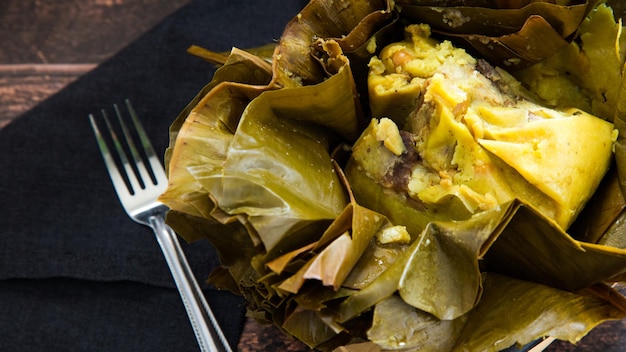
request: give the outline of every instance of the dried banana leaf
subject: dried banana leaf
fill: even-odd
[[[329,227],[313,250],[319,253],[294,275],[282,283],[278,288],[293,293],[297,293],[304,281],[313,279],[321,281],[323,285],[331,287],[338,290],[361,257],[374,237],[382,227],[390,225],[387,219],[379,214],[351,202]]]
[[[617,95],[617,101],[615,109],[614,123],[619,132],[618,138],[615,147],[615,156],[618,178],[620,182],[619,184],[623,195],[626,194],[626,70],[626,66],[622,66],[622,71],[621,81]],[[626,65],[623,62],[622,65]]]
[[[618,100],[618,91],[622,81],[622,67],[624,63],[625,38],[622,32],[622,25],[614,20],[612,9],[604,4],[600,5],[592,10],[582,23],[577,34],[577,40],[568,45],[553,56],[535,65],[514,73],[516,77],[540,97],[546,104],[560,108],[567,107],[577,107],[609,121],[613,121]]]
[[[553,55],[568,44],[590,8],[589,1],[580,1],[565,5],[545,1],[521,2],[517,1],[499,2],[488,7],[473,4],[469,5],[461,4],[454,5],[447,3],[443,5],[434,4],[430,1],[408,0],[400,0],[395,3],[401,10],[401,14],[413,22],[428,23],[436,33],[463,39],[483,56],[493,64],[505,67],[510,70],[518,70],[541,61]]]
[[[410,350],[428,352],[444,352],[451,351],[467,320],[466,316],[453,320],[440,320],[429,314],[414,308],[407,304],[399,296],[391,296],[375,306],[372,326],[367,333],[368,339],[384,349],[389,350]]]
[[[396,5],[401,8],[401,13],[415,23],[426,23],[432,26],[435,30],[450,34],[472,34],[496,37],[516,33],[522,29],[530,17],[537,16],[542,17],[547,24],[560,36],[565,39],[575,33],[588,10],[588,1],[578,1],[578,4],[566,5],[557,4],[546,1],[535,1],[525,4],[517,4],[523,6],[502,6],[498,8],[491,8],[472,4],[464,5],[452,5],[436,6],[422,5],[424,1],[416,0],[397,0]]]
[[[438,306],[449,297],[456,299],[449,307],[454,308],[462,296],[475,299],[465,314],[453,316],[458,322],[468,320],[461,341],[456,343],[456,335],[452,334],[427,347],[456,344],[460,351],[466,346],[473,346],[470,350],[500,350],[517,342],[525,344],[547,334],[575,342],[596,325],[608,319],[622,319],[626,314],[622,309],[625,299],[617,293],[617,302],[607,302],[554,288],[554,286],[567,286],[571,289],[592,286],[592,281],[584,281],[604,271],[607,277],[624,270],[626,252],[608,247],[575,242],[562,233],[561,239],[549,229],[536,225],[529,231],[525,223],[541,222],[550,227],[550,220],[533,220],[532,211],[518,203],[512,203],[510,207],[485,217],[481,222],[491,218],[492,224],[482,228],[486,235],[481,242],[480,236],[461,245],[454,235],[467,231],[469,240],[469,232],[480,233],[482,223],[469,221],[464,224],[435,224],[445,231],[425,230],[423,238],[413,244],[396,263],[365,288],[351,294],[339,307],[337,321],[348,321],[373,307],[377,310],[386,309],[384,304],[399,291],[406,314],[413,319],[417,315],[428,321],[437,321],[436,315],[428,319],[422,305],[416,309],[415,300],[436,297]],[[487,279],[498,278],[497,283],[483,288],[474,296],[468,294],[474,284],[463,279],[469,274],[462,267],[476,265],[484,252],[488,269],[507,273],[507,277],[488,272]],[[394,329],[386,329],[384,324],[380,323],[375,328],[382,330],[374,334],[380,339],[387,334],[389,339],[377,342],[401,341],[408,342],[409,337],[420,338],[414,329],[424,329],[423,336],[429,335],[430,331],[422,325],[407,325],[404,330],[394,324]],[[416,270],[444,270],[455,268],[438,276],[414,275]],[[546,254],[563,253],[563,258],[544,260],[533,255],[541,251]],[[508,270],[511,264],[500,257],[507,258],[512,253],[502,249],[515,247],[516,255],[511,261],[519,270]],[[455,247],[466,251],[467,262],[463,262],[458,250],[440,250]],[[423,266],[430,259],[437,263],[436,269]],[[511,278],[520,273],[525,273],[526,282]],[[403,287],[403,280],[413,280],[411,288]],[[451,281],[451,287],[441,288],[447,280]],[[500,300],[515,301],[514,307]],[[436,330],[443,327],[433,322],[432,328]],[[516,228],[522,228],[519,235],[511,231]],[[540,304],[532,302],[545,295]],[[433,256],[432,247],[440,248]],[[542,281],[550,284],[545,286],[537,283]],[[448,296],[448,290],[458,290]],[[579,327],[572,330],[568,324]],[[493,329],[496,325],[506,329]],[[456,262],[460,265],[442,264]],[[525,245],[525,240],[534,245]],[[440,234],[450,230],[446,236]]]
[[[626,208],[626,201],[621,190],[616,168],[613,164],[602,182],[575,222],[570,227],[569,232],[572,237],[578,240],[591,243],[608,244],[606,243],[615,241],[608,238],[623,237],[624,231],[617,226],[623,222],[617,220],[623,213]]]
[[[235,49],[224,66],[217,71],[212,81],[198,95],[179,116],[170,127],[170,145],[165,156],[168,173],[169,183],[168,189],[159,199],[173,210],[199,217],[210,218],[213,205],[202,186],[193,174],[215,168],[224,154],[232,138],[236,122],[250,100],[264,90],[271,79],[271,69],[269,65],[256,57]],[[176,147],[177,143],[186,147]]]
[[[626,267],[626,251],[618,248],[577,241],[572,238],[553,222],[541,216],[531,207],[526,205],[522,206],[515,205],[515,215],[510,220],[484,257],[488,270],[570,291],[576,291],[600,282],[612,280],[611,278],[624,272]]]
[[[277,83],[286,87],[315,84],[320,82],[327,77],[323,68],[315,58],[311,49],[317,38],[329,39],[346,37],[346,42],[355,49],[371,37],[367,34],[375,31],[374,26],[384,25],[387,18],[391,16],[389,1],[385,0],[368,1],[362,0],[350,0],[332,1],[312,0],[294,19],[287,24],[274,55],[274,78]],[[369,17],[370,15],[381,18],[373,20]],[[387,11],[380,15],[381,11]]]
[[[464,330],[452,351],[499,351],[514,344],[525,345],[542,336],[550,336],[575,343],[596,326],[604,321],[622,319],[626,316],[626,312],[603,300],[559,290],[546,286],[494,274],[486,273],[483,298],[476,308],[470,313]]]
[[[498,350],[518,342],[523,344],[546,334],[575,342],[603,320],[624,318],[625,298],[613,291],[599,300],[593,288],[573,293],[606,280],[621,280],[626,274],[626,250],[608,246],[626,243],[615,221],[622,217],[623,197],[606,198],[619,184],[609,178],[597,204],[611,210],[600,216],[582,213],[598,244],[577,241],[531,206],[516,200],[473,214],[461,200],[438,207],[407,197],[397,186],[404,181],[386,177],[388,170],[399,171],[397,150],[415,141],[398,131],[395,147],[380,147],[386,143],[395,144],[390,130],[363,126],[359,95],[366,61],[387,43],[398,22],[409,19],[406,5],[398,12],[391,1],[334,1],[314,0],[289,24],[274,53],[271,64],[263,57],[235,49],[210,82],[171,126],[171,146],[166,156],[172,184],[162,199],[172,207],[167,221],[187,239],[208,238],[215,245],[224,266],[216,268],[209,279],[216,286],[245,296],[251,316],[274,325],[312,347],[323,351],[363,340],[374,341],[384,348],[432,350]],[[549,42],[568,40],[573,13],[589,6],[588,1],[561,2],[557,5],[539,1],[482,1],[471,4],[510,11],[521,28],[500,33],[494,42],[523,57],[524,45],[548,28],[555,39],[541,39]],[[329,151],[340,141],[353,140],[364,130],[370,140],[359,139],[351,150],[353,159],[339,171]],[[397,225],[407,226],[406,242],[383,244],[382,232]],[[485,129],[481,139],[504,140],[507,131]],[[448,1],[415,2],[423,6],[465,6],[465,1]],[[494,166],[505,170],[504,178],[521,173],[511,166],[503,167],[493,147]],[[443,85],[439,99],[455,100],[454,93]],[[373,348],[372,343],[345,346],[353,352]],[[549,52],[535,50],[525,61],[539,60]],[[525,19],[533,7],[547,11]],[[597,51],[617,42],[614,38],[593,49]],[[577,11],[560,13],[565,6]],[[487,115],[501,117],[500,110]],[[525,187],[521,181],[515,190]]]

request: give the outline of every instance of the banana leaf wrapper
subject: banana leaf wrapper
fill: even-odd
[[[201,185],[189,178],[190,162],[177,160],[188,157],[193,158],[193,150],[200,147],[200,142],[193,149],[175,148],[179,134],[185,121],[189,121],[188,126],[193,126],[192,121],[201,120],[206,116],[211,116],[212,132],[218,134],[215,149],[219,146],[220,150],[210,152],[218,165],[224,158],[225,149],[230,142],[243,111],[252,100],[262,92],[285,86],[299,86],[304,81],[300,78],[315,73],[316,80],[320,82],[337,73],[349,60],[343,56],[341,45],[349,48],[353,51],[363,51],[364,41],[370,39],[362,33],[375,33],[390,15],[389,4],[384,2],[348,1],[341,3],[342,8],[333,8],[340,5],[319,1],[312,1],[301,13],[288,24],[279,44],[275,47],[270,78],[267,77],[267,66],[261,58],[241,50],[236,49],[226,62],[226,66],[216,72],[214,79],[197,96],[172,124],[170,131],[170,147],[166,153],[166,163],[173,166],[170,178],[181,177],[181,182],[173,181],[170,190],[162,198],[175,208],[194,216],[207,216],[207,199],[202,196]],[[334,98],[358,101],[358,96],[349,67],[334,81],[342,80],[334,89],[325,89],[330,83],[318,88],[305,88],[294,95],[309,93],[322,101],[335,93]],[[357,137],[359,125],[354,120],[354,113],[333,120],[333,115],[324,119],[339,129],[338,133],[348,139]],[[290,97],[286,95],[282,101],[284,111],[292,109],[299,103],[298,99],[286,104]],[[175,162],[171,162],[175,149],[181,150],[176,155],[185,155],[185,150],[191,150],[188,156],[179,157]],[[324,116],[323,107],[317,108],[308,115]],[[251,81],[257,71],[263,71],[263,78],[257,81]],[[186,207],[196,201],[200,203],[195,210]],[[347,102],[359,114],[360,105]],[[175,187],[187,187],[187,190],[173,191]],[[333,35],[339,39],[320,39]],[[247,56],[245,60],[234,59],[243,55]],[[300,64],[299,58],[304,58],[306,64]],[[314,51],[314,42],[319,43]],[[208,172],[203,169],[194,172]],[[279,94],[289,94],[287,90]],[[183,201],[176,204],[178,198]],[[345,84],[350,85],[348,90]]]
[[[366,45],[353,36],[337,33],[339,40],[307,38],[307,50],[314,39],[319,46],[310,51],[313,65],[326,76],[316,77],[321,83],[317,86],[299,87],[296,92],[287,88],[272,92],[286,82],[280,81],[277,66],[269,71],[262,59],[236,48],[217,72],[212,82],[207,85],[171,125],[171,146],[166,154],[171,187],[160,199],[172,208],[167,221],[189,241],[205,236],[216,246],[224,265],[213,272],[209,278],[217,286],[244,295],[250,305],[252,314],[258,319],[293,328],[294,319],[286,319],[280,315],[285,309],[284,300],[271,285],[274,278],[264,267],[265,257],[272,257],[316,236],[315,228],[321,223],[329,222],[345,204],[343,186],[334,178],[332,165],[327,151],[329,136],[335,133],[349,139],[357,136],[358,95],[355,90],[352,73],[337,44],[346,44],[355,52],[367,53]],[[290,195],[275,196],[281,185],[276,185],[274,174],[261,180],[244,180],[250,195],[262,195],[254,200],[231,197],[238,187],[229,187],[250,175],[238,173],[237,166],[250,160],[227,159],[229,151],[236,155],[236,148],[243,145],[243,150],[255,144],[265,152],[255,163],[266,163],[255,170],[268,175],[267,169],[275,171],[276,161],[271,156],[292,156],[304,166],[302,173],[283,181],[282,186],[288,185]],[[376,33],[372,26],[379,22],[380,16],[389,17],[388,13],[378,11],[366,19],[368,31]],[[294,181],[303,187],[315,187],[314,198],[307,200],[302,190],[292,191]],[[314,97],[307,113],[302,114],[302,96]],[[308,137],[309,143],[293,139],[294,131]],[[320,200],[320,185],[330,192],[330,198]],[[286,148],[275,142],[280,140],[299,145]],[[339,130],[332,132],[315,124],[334,126]],[[253,81],[247,76],[260,71],[260,79]],[[284,46],[282,42],[277,48],[276,58],[280,57]],[[300,77],[310,67],[292,72]],[[275,200],[280,197],[287,203],[283,208]],[[310,162],[311,153],[323,164]],[[283,117],[293,113],[286,121],[278,121],[277,116]],[[323,205],[310,210],[310,203]],[[272,144],[280,149],[264,146],[263,142]],[[296,30],[282,37],[298,35]],[[227,176],[228,170],[234,170],[235,174]],[[310,181],[297,180],[303,176]],[[319,181],[329,177],[328,182]],[[308,17],[320,15],[316,12]]]
[[[279,80],[275,65],[270,71],[262,59],[235,50],[210,84],[191,102],[171,127],[172,148],[166,153],[172,185],[163,198],[173,209],[167,217],[172,226],[188,240],[207,236],[216,247],[224,265],[214,271],[209,279],[217,286],[246,296],[251,317],[270,322],[316,349],[327,350],[365,339],[378,342],[377,348],[368,343],[344,347],[398,349],[436,350],[474,346],[481,350],[498,350],[516,342],[523,343],[547,334],[574,342],[603,320],[623,318],[624,297],[614,292],[603,298],[590,297],[588,292],[568,292],[538,283],[561,275],[563,270],[578,270],[586,273],[578,282],[569,275],[557,281],[560,287],[576,288],[619,276],[623,269],[624,253],[608,246],[589,247],[572,239],[558,226],[531,207],[516,201],[478,215],[467,214],[459,221],[432,221],[420,215],[424,208],[412,207],[397,220],[384,215],[387,202],[403,213],[408,202],[404,195],[374,187],[384,210],[361,205],[355,184],[375,185],[368,177],[350,176],[357,168],[348,169],[347,181],[328,152],[335,136],[353,137],[358,113],[350,61],[336,54],[336,39],[314,40],[326,53],[293,72],[311,72],[309,65],[319,65],[320,75],[312,86],[289,73]],[[531,260],[508,261],[499,254],[519,245],[527,255],[554,247],[568,251],[567,260],[553,264]],[[380,244],[380,232],[400,225],[408,228],[409,242]],[[416,323],[395,329],[392,336],[382,323],[390,316],[418,316]],[[296,170],[282,171],[291,178],[288,183],[266,177],[275,166],[270,161]],[[547,239],[527,238],[509,227],[520,222]],[[294,130],[303,138],[286,150],[272,140],[289,141]],[[513,300],[518,308],[527,307],[512,322],[508,315]],[[320,199],[319,190],[329,190],[320,206],[308,213],[306,208]],[[317,194],[293,194],[293,180],[304,190],[314,190]],[[454,289],[440,301],[433,299],[433,292],[443,292],[446,287]],[[288,153],[307,156],[307,162],[299,162],[284,156]],[[262,148],[259,158],[245,158],[253,148]],[[537,305],[536,297],[549,297],[553,304]],[[255,81],[243,74],[248,70],[260,73]],[[576,267],[574,258],[587,251],[585,259]],[[524,281],[512,277],[531,268]],[[294,99],[314,96],[309,105]],[[507,329],[498,329],[483,325],[493,315],[493,326]],[[241,183],[250,192],[236,193]],[[578,330],[557,328],[570,323]],[[397,337],[391,344],[384,335]],[[499,276],[492,267],[503,267]],[[344,258],[335,254],[348,251]]]
[[[310,85],[319,83],[328,76],[311,49],[312,45],[320,38],[327,40],[333,39],[340,43],[343,52],[347,54],[357,50],[379,30],[388,24],[393,15],[391,1],[387,0],[378,0],[374,1],[356,0],[331,1],[313,0],[291,21],[287,24],[273,56],[274,78],[278,84],[287,87]]]
[[[592,327],[587,322],[591,320],[620,319],[624,314],[607,309],[606,303],[595,297],[579,295],[491,273],[487,273],[483,278],[485,292],[481,301],[472,312],[460,318],[449,321],[440,321],[429,315],[409,307],[397,296],[392,296],[377,305],[374,315],[374,323],[368,334],[372,341],[376,341],[377,347],[370,346],[373,351],[398,349],[401,345],[405,350],[434,351],[497,351],[508,347],[516,343],[522,345],[532,342],[539,331],[546,336],[558,336],[562,339],[576,341]],[[365,345],[349,350],[354,351],[365,351]],[[534,327],[535,331],[525,330],[523,326]],[[434,340],[441,341],[439,345],[428,343]],[[532,313],[527,310],[529,306],[533,306]],[[526,324],[518,324],[519,320],[523,320]],[[502,307],[510,306],[505,312]],[[531,303],[538,299],[539,304]],[[510,302],[520,303],[511,306]],[[500,318],[509,315],[509,319]],[[406,326],[414,326],[408,330]]]
[[[625,127],[623,122],[626,111],[622,103],[626,97],[623,86],[623,68],[625,61],[625,50],[623,28],[620,21],[615,21],[615,15],[610,7],[600,4],[591,11],[578,30],[578,39],[552,57],[528,68],[514,73],[516,77],[533,91],[546,105],[555,107],[572,106],[585,110],[614,123],[620,133],[615,148],[615,169],[606,182],[606,186],[598,191],[587,208],[603,210],[588,213],[571,228],[573,236],[595,243],[611,244],[623,248],[624,230],[618,226],[623,215],[624,174],[624,143],[623,138]]]
[[[169,164],[170,188],[160,199],[173,209],[196,216],[210,217],[213,208],[204,204],[211,201],[218,206],[220,211],[231,215],[246,214],[246,223],[252,226],[264,244],[267,251],[282,250],[277,244],[285,233],[296,232],[307,223],[323,219],[334,219],[346,204],[344,192],[333,170],[329,152],[329,131],[315,126],[325,124],[330,128],[336,128],[336,134],[354,134],[357,120],[350,69],[346,69],[317,86],[309,86],[290,89],[266,90],[259,94],[265,88],[227,82],[216,86],[197,105],[178,131]],[[312,97],[306,113],[302,114],[302,96]],[[188,197],[196,197],[201,204],[195,209],[189,209]]]
[[[568,230],[572,237],[583,242],[605,244],[620,248],[626,248],[621,240],[616,239],[621,237],[624,238],[624,229],[620,227],[621,222],[620,220],[624,215],[624,211],[626,204],[620,185],[617,169],[614,163],[581,214]],[[619,138],[615,145],[617,153]]]
[[[626,252],[601,246],[576,243],[557,226],[520,202],[514,202],[500,209],[475,217],[468,221],[431,223],[418,240],[398,253],[394,262],[386,263],[384,270],[363,288],[333,290],[313,282],[293,297],[300,305],[285,321],[299,320],[303,326],[312,320],[325,327],[324,339],[332,336],[331,331],[335,331],[335,338],[347,332],[357,334],[349,328],[357,321],[373,319],[366,336],[384,350],[424,350],[433,351],[470,350],[498,351],[517,343],[526,344],[541,336],[551,336],[575,342],[597,325],[607,320],[621,319],[625,316],[623,296],[616,292],[610,293],[612,301],[586,292],[575,292],[555,288],[552,279],[563,282],[563,269],[569,266],[572,271],[571,283],[588,288],[597,278],[598,266],[608,269],[605,275],[612,275],[607,261],[615,263],[618,272],[623,270]],[[487,266],[503,267],[497,256],[507,257],[510,253],[502,248],[512,243],[517,256],[542,251],[546,253],[564,253],[556,260],[531,262],[519,260],[508,261],[527,277],[532,276],[531,281],[515,278],[514,270],[479,270],[479,263],[484,260]],[[531,239],[514,231],[518,224],[530,222],[537,226]],[[588,273],[595,277],[585,284],[584,278],[577,278],[575,273]],[[315,340],[303,338],[311,347],[315,347]],[[485,277],[499,279],[494,283],[483,281]],[[449,314],[448,319],[440,319],[436,314]],[[297,336],[303,337],[297,329],[290,332]],[[538,284],[540,280],[548,281],[550,285]],[[466,312],[457,311],[458,307],[466,307]],[[604,287],[601,291],[612,292],[610,288]],[[540,305],[535,301],[538,297],[542,297]],[[363,255],[362,260],[368,261],[368,255]],[[372,348],[369,344],[358,348]],[[312,295],[319,301],[311,302]],[[377,268],[374,260],[369,264]],[[373,310],[374,317],[367,315]]]
[[[521,69],[550,57],[568,44],[584,18],[595,2],[583,1],[570,1],[565,4],[556,4],[552,1],[487,1],[469,4],[465,2],[405,0],[395,2],[401,10],[401,14],[414,23],[426,23],[432,26],[434,31],[443,35],[457,38],[466,42],[491,63],[512,70]]]
[[[319,85],[275,90],[271,84],[265,64],[243,52],[234,50],[228,62],[216,73],[215,80],[189,105],[196,104],[184,118],[175,122],[172,140],[174,144],[168,154],[170,186],[160,199],[172,208],[167,221],[182,235],[190,241],[202,236],[209,238],[219,252],[223,265],[209,276],[216,286],[244,295],[258,318],[290,327],[289,323],[298,320],[280,318],[284,300],[271,285],[274,279],[263,264],[271,258],[304,244],[320,236],[324,228],[338,216],[347,203],[345,191],[334,170],[328,148],[333,135],[354,135],[357,122],[353,82],[349,65]],[[238,79],[238,69],[247,65],[246,70],[261,70],[265,79],[253,85],[220,79]],[[303,110],[302,96],[312,97],[309,106]],[[258,154],[250,159],[250,150],[256,150]]]
[[[530,88],[546,105],[556,107],[577,107],[612,122],[615,118],[617,105],[620,101],[618,97],[622,79],[622,68],[624,64],[626,46],[621,21],[616,21],[611,7],[601,4],[591,10],[581,24],[576,39],[551,57],[526,69],[513,73],[517,79]]]
[[[605,187],[612,196],[598,197],[603,200],[595,200],[599,205],[611,211],[605,211],[603,216],[598,216],[595,221],[603,225],[609,224],[610,227],[605,231],[597,242],[603,244],[612,245],[619,248],[626,248],[626,228],[622,227],[623,221],[626,217],[624,210],[626,202],[623,195],[626,194],[626,106],[626,81],[624,78],[619,87],[617,104],[615,108],[614,123],[619,132],[615,148],[616,171],[613,178]],[[608,222],[612,215],[614,219],[611,223]],[[624,75],[624,69],[621,74]]]
[[[194,216],[210,218],[210,213],[214,205],[203,190],[202,186],[194,176],[194,167],[208,169],[219,166],[208,162],[212,159],[223,158],[241,113],[251,99],[266,89],[271,77],[271,67],[257,58],[239,50],[235,49],[226,64],[217,71],[212,81],[193,99],[172,124],[170,128],[170,146],[166,151],[165,160],[169,181],[169,188],[160,199],[172,209]],[[189,139],[190,150],[175,148],[179,135],[210,135],[214,143],[207,144],[205,139]],[[195,150],[201,150],[204,155],[196,154]],[[217,104],[206,104],[215,100]],[[205,118],[211,115],[211,119]]]

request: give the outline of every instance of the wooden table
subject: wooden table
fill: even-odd
[[[96,66],[130,43],[178,8],[190,2],[189,0],[3,0],[0,4],[0,128]],[[248,320],[238,347],[239,351],[309,351],[306,346],[285,336],[274,327],[261,325],[252,320]]]
[[[96,66],[135,39],[172,12],[191,0],[2,0],[0,7],[0,128]],[[272,326],[263,326],[252,320],[247,320],[238,349],[242,351],[309,351],[306,346],[285,336]],[[617,351],[620,346],[626,346],[626,320],[605,324],[593,331],[576,346],[563,342],[555,342],[545,351],[556,352],[591,351]]]

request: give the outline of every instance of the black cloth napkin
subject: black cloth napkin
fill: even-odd
[[[162,255],[151,230],[130,220],[124,212],[114,192],[93,137],[87,116],[129,98],[133,103],[158,153],[163,153],[168,143],[168,126],[182,109],[211,78],[215,69],[212,65],[185,52],[192,43],[217,51],[228,51],[233,46],[244,48],[262,45],[278,38],[287,22],[306,5],[306,1],[238,0],[198,0],[179,10],[112,58],[0,130],[0,351],[191,351],[198,350],[189,322]],[[245,307],[242,299],[229,293],[217,291],[203,282],[218,262],[215,252],[206,240],[182,244],[191,266],[234,349],[242,330]]]

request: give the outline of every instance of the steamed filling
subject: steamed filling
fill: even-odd
[[[469,214],[483,211],[517,198],[537,208],[565,229],[570,225],[594,191],[608,168],[617,134],[612,124],[578,109],[555,110],[541,105],[511,76],[445,41],[439,42],[430,37],[428,25],[412,25],[406,28],[407,39],[388,46],[370,62],[369,91],[374,120],[354,147],[353,159],[379,184],[403,193],[427,207],[440,207],[445,212],[448,205],[460,203]],[[451,218],[460,217],[457,212]]]

